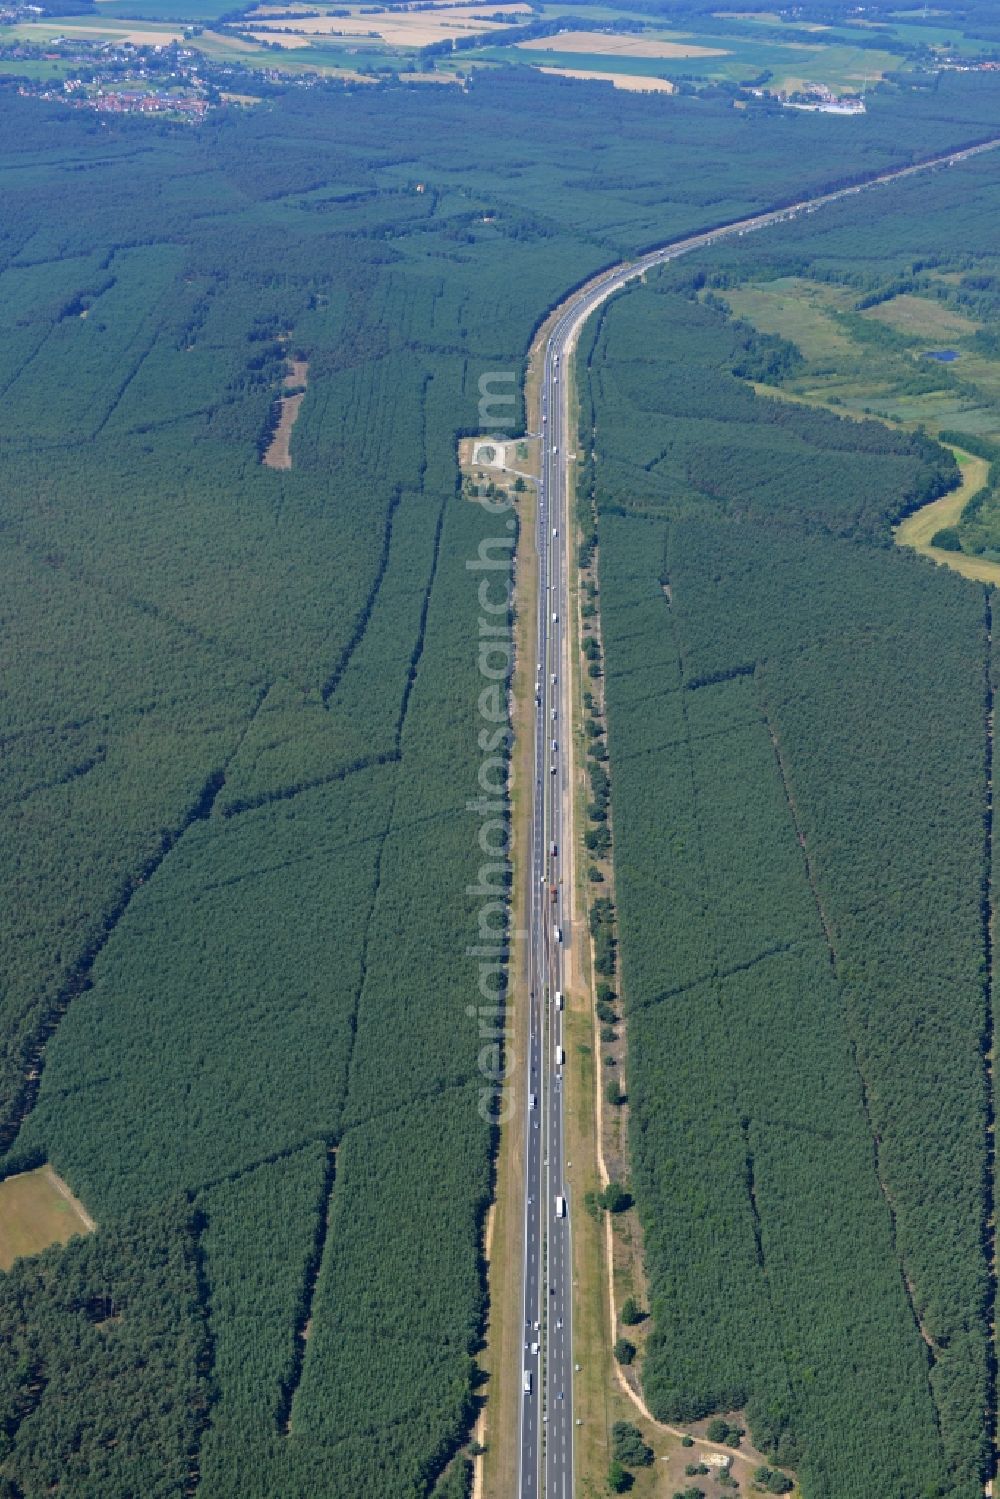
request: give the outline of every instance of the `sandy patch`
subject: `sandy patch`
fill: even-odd
[[[534,38],[517,43],[518,47],[529,50],[585,53],[640,58],[691,58],[730,55],[723,49],[705,47],[685,42],[672,42],[631,35],[570,31],[553,36]]]
[[[281,397],[281,411],[278,425],[262,460],[265,465],[273,469],[291,470],[290,438],[306,391],[300,388],[296,394]],[[308,362],[289,360],[290,366],[283,383],[286,389],[305,386],[308,378]]]
[[[599,81],[612,83],[614,87],[629,91],[674,93],[674,86],[669,80],[646,76],[609,72],[542,66],[537,70],[546,74],[587,81]]]

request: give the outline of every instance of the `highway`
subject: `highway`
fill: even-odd
[[[569,1499],[574,1493],[574,1435],[572,1313],[572,1226],[575,1207],[564,1157],[563,1089],[565,1076],[562,995],[565,988],[565,955],[572,940],[573,836],[570,818],[572,709],[569,649],[570,570],[573,556],[569,475],[575,436],[570,429],[567,385],[573,346],[584,321],[616,291],[654,266],[724,238],[739,237],[915,173],[954,164],[1000,144],[999,138],[664,245],[601,274],[570,297],[556,313],[545,342],[539,420],[541,454],[536,539],[539,591],[535,661],[535,706],[528,944],[530,984],[524,1221],[522,1386],[518,1499]]]

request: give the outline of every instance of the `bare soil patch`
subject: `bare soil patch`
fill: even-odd
[[[278,425],[263,458],[263,462],[266,466],[277,469],[291,469],[290,439],[305,393],[304,389],[300,389],[293,394],[281,397],[281,411]],[[305,361],[292,360],[284,381],[286,388],[304,387],[307,382],[309,364]]]

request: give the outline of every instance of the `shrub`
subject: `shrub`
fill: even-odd
[[[624,1467],[620,1461],[615,1460],[609,1465],[608,1476],[608,1488],[613,1493],[623,1493],[628,1491],[634,1483],[633,1475]]]
[[[600,1197],[601,1205],[608,1211],[615,1214],[625,1211],[631,1206],[632,1198],[629,1192],[619,1183],[612,1181],[605,1187]]]
[[[653,1450],[647,1445],[640,1430],[632,1423],[620,1421],[615,1423],[612,1428],[612,1453],[615,1460],[632,1467],[649,1466],[654,1460]]]
[[[792,1481],[783,1473],[765,1465],[758,1468],[753,1475],[755,1484],[773,1494],[784,1494],[790,1492],[794,1486]]]

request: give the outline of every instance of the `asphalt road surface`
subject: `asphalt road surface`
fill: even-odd
[[[564,1058],[563,1013],[558,998],[564,990],[564,954],[571,939],[568,896],[573,882],[572,829],[567,820],[570,792],[565,751],[571,736],[568,641],[570,545],[569,451],[572,447],[564,375],[578,330],[590,315],[616,291],[654,266],[723,238],[739,237],[868,189],[930,169],[951,165],[1000,144],[993,140],[847,187],[673,242],[606,272],[567,301],[545,344],[540,417],[541,464],[536,545],[539,566],[532,813],[529,969],[531,980],[524,1229],[522,1397],[518,1499],[569,1499],[574,1493],[574,1438],[571,1237],[574,1206],[565,1172],[563,1114]]]

